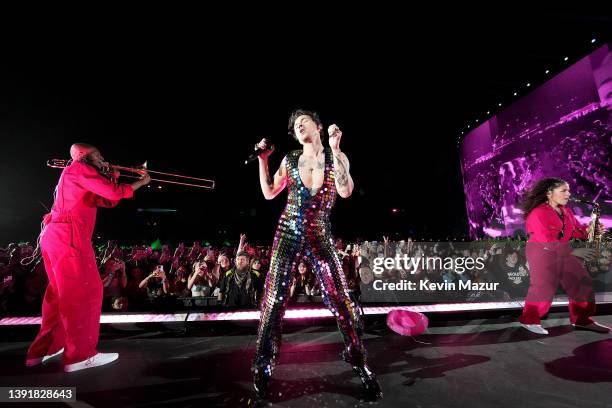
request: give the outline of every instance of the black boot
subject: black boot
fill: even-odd
[[[354,372],[360,377],[365,393],[366,400],[373,401],[379,399],[383,397],[383,393],[377,380],[375,375],[369,368],[365,363],[360,365],[353,365],[352,367]]]
[[[270,374],[268,370],[260,368],[254,369],[253,376],[253,384],[256,395],[261,399],[267,400],[269,393],[269,386]]]

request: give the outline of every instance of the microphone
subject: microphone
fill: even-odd
[[[575,198],[570,198],[569,201],[578,202],[591,205],[594,206],[599,207],[599,204],[595,202],[589,201],[583,199]]]
[[[259,155],[265,151],[270,150],[273,146],[270,141],[269,139],[263,139],[266,144],[266,148],[262,149],[263,148],[258,147],[252,152],[244,162],[245,166],[246,165],[253,161],[257,159]]]

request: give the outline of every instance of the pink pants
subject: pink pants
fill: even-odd
[[[559,282],[569,297],[570,322],[574,324],[585,325],[592,322],[591,316],[595,313],[595,305],[591,278],[588,272],[580,260],[570,254],[571,248],[540,243],[527,243],[526,255],[529,265],[531,282],[520,321],[525,324],[540,324],[540,320],[549,310]]]
[[[76,224],[69,223],[51,223],[46,226],[41,241],[42,254],[49,281],[42,307],[42,323],[39,333],[27,352],[27,358],[36,358],[53,354],[64,346],[64,365],[82,361],[96,354],[98,341],[103,289],[92,246],[89,241],[81,242]]]

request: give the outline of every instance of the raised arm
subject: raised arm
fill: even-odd
[[[246,234],[242,233],[240,235],[239,245],[236,252],[237,253],[242,251],[245,250],[246,238]]]
[[[76,162],[72,170],[69,174],[74,177],[76,182],[84,188],[96,194],[101,198],[97,204],[101,206],[110,207],[114,206],[118,200],[125,198],[131,198],[136,190],[149,183],[150,181],[148,174],[144,173],[142,178],[130,184],[119,183],[115,183],[100,175],[95,168],[86,164]]]
[[[199,275],[197,270],[195,270],[189,278],[187,287],[190,291],[191,290],[197,279]]]
[[[342,135],[342,133],[337,125],[333,124],[328,128],[329,138],[329,142],[333,155],[335,182],[337,193],[343,198],[347,198],[351,196],[354,186],[353,180],[350,174],[350,164],[346,154],[340,150],[340,142]]]

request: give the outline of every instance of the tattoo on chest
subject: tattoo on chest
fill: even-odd
[[[302,169],[307,169],[311,174],[315,169],[320,170],[324,169],[325,165],[324,161],[320,161],[303,158],[298,159],[298,167]]]

